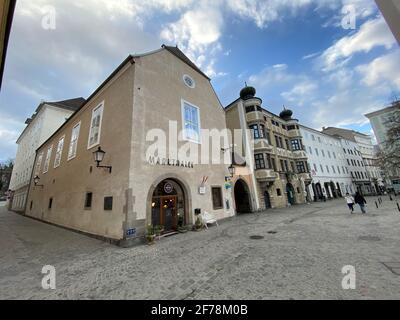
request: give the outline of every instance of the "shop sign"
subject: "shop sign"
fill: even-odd
[[[151,165],[166,166],[175,167],[190,168],[194,168],[194,163],[189,161],[182,161],[178,159],[161,158],[157,157],[150,156],[148,160],[148,163]]]

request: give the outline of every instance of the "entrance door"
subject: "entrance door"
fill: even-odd
[[[265,191],[264,194],[265,207],[266,209],[270,209],[271,207],[270,195],[269,195],[268,191]]]
[[[162,197],[161,200],[161,204],[160,225],[163,225],[166,231],[172,230],[176,230],[177,228],[177,210],[176,206],[177,202],[177,197]]]
[[[315,185],[317,197],[318,200],[322,200],[323,198],[323,193],[322,188],[320,183],[318,183]]]
[[[343,197],[341,189],[339,183],[337,183],[337,192],[339,197]]]
[[[289,183],[288,183],[286,188],[288,201],[291,205],[294,205],[295,203],[295,196],[294,187]]]
[[[243,181],[242,180],[238,180],[235,185],[234,190],[236,209],[237,213],[250,213],[251,211],[250,201],[250,197],[247,184]]]
[[[172,179],[168,179],[161,182],[155,189],[153,193],[151,208],[151,224],[155,226],[159,225],[164,227],[165,232],[173,231],[177,230],[178,224],[178,216],[183,217],[183,224],[186,224],[187,219],[185,212],[185,198],[183,190],[179,183]]]

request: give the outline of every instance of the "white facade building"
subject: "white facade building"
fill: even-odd
[[[355,191],[359,191],[365,195],[368,195],[374,192],[372,188],[365,164],[364,163],[362,155],[356,142],[339,137],[340,140],[347,166],[350,173],[351,178],[355,187]]]
[[[360,153],[362,160],[362,164],[367,174],[365,178],[363,176],[363,189],[362,189],[365,194],[373,194],[380,193],[381,189],[384,185],[381,170],[377,163],[377,158],[371,136],[353,130],[338,128],[330,127],[328,128],[324,128],[322,132],[334,136],[343,138],[345,140],[355,143],[355,145],[349,150],[355,150]],[[360,174],[364,174],[364,170],[360,171],[360,167],[356,172],[360,172]]]
[[[326,198],[335,198],[344,196],[347,193],[354,193],[356,189],[351,176],[351,170],[345,155],[341,139],[322,133],[318,131],[301,125],[300,129],[307,154],[313,180],[312,184],[309,187],[309,192],[313,200],[316,201]]]
[[[38,148],[86,101],[82,98],[78,98],[69,100],[57,102],[44,102],[39,105],[32,117],[26,120],[27,126],[17,140],[18,148],[14,166],[10,183],[11,197],[11,201],[10,206],[12,210],[19,211],[24,211],[26,200],[37,148]]]

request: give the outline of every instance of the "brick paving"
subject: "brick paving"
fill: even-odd
[[[358,207],[354,215],[349,215],[346,203],[342,199],[238,216],[202,232],[190,232],[162,239],[153,246],[146,245],[124,249],[72,232],[23,217],[0,208],[0,299],[224,299],[400,299],[400,214],[397,210],[396,203],[383,196],[383,205],[377,210],[374,203],[375,198],[368,198],[368,215],[361,215]],[[41,289],[41,270],[44,265],[54,265],[57,272],[57,289],[48,291]],[[341,270],[344,265],[353,265],[356,270],[356,290],[343,290],[341,285],[343,277]],[[264,237],[258,241],[249,238],[254,235]]]

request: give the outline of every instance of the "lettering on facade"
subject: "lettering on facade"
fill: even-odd
[[[151,165],[156,166],[166,166],[175,167],[190,168],[194,168],[194,163],[189,161],[181,161],[176,159],[162,158],[150,156],[148,159],[148,163]]]

